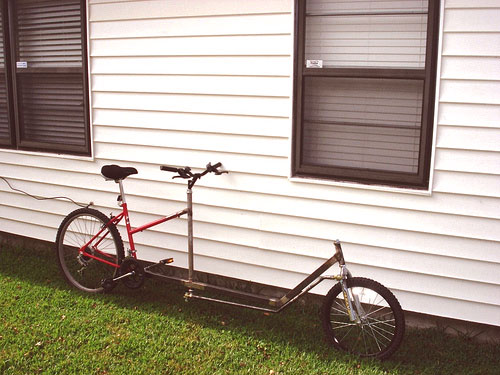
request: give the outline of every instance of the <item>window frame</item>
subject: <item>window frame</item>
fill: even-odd
[[[387,185],[395,187],[422,189],[428,189],[431,163],[437,72],[440,0],[429,0],[427,25],[426,64],[424,69],[404,68],[343,67],[331,68],[309,68],[305,67],[306,5],[306,0],[295,0],[295,57],[292,147],[292,177],[305,177],[366,184]],[[302,138],[303,134],[302,124],[304,120],[303,113],[305,95],[304,86],[306,77],[363,78],[422,80],[424,84],[422,107],[421,136],[419,150],[418,172],[416,174],[369,169],[329,166],[309,165],[302,162],[303,144]]]
[[[8,149],[80,156],[91,156],[92,151],[91,142],[89,85],[87,29],[87,7],[86,0],[79,0],[81,5],[81,11],[80,15],[81,25],[82,67],[70,67],[36,68],[38,67],[17,68],[16,63],[18,56],[18,47],[16,43],[17,33],[17,21],[15,7],[15,0],[0,0],[0,6],[2,7],[5,62],[5,72],[7,92],[7,101],[10,133],[11,137],[10,144],[4,140],[0,140],[0,149]],[[84,125],[82,141],[84,145],[80,146],[55,142],[46,142],[22,139],[22,119],[24,115],[22,108],[23,104],[19,87],[18,76],[24,74],[35,76],[40,73],[57,77],[66,74],[81,75],[82,88],[83,117]]]

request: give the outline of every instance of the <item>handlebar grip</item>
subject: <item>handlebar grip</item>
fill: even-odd
[[[160,165],[160,170],[165,171],[177,173],[179,169],[177,168],[164,165],[162,165],[161,167]]]
[[[216,164],[212,166],[212,168],[216,169],[222,166],[222,164],[223,163],[220,162],[216,163]]]

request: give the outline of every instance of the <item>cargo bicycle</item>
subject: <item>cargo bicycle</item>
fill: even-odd
[[[160,170],[175,173],[173,177],[187,180],[187,201],[184,209],[135,228],[131,226],[123,181],[129,176],[138,173],[135,168],[106,165],[102,167],[101,174],[106,180],[115,181],[119,186],[120,193],[117,200],[121,210],[118,214],[108,216],[89,206],[75,210],[65,217],[59,227],[56,238],[56,250],[60,268],[66,280],[73,286],[85,292],[96,293],[110,291],[120,282],[131,288],[140,288],[148,275],[184,285],[186,291],[184,296],[187,300],[195,299],[222,303],[272,313],[279,313],[324,280],[338,281],[325,296],[321,312],[321,320],[328,342],[335,347],[364,357],[389,358],[402,343],[405,327],[404,313],[398,301],[391,291],[376,281],[366,278],[352,276],[346,265],[340,241],[333,241],[335,253],[295,287],[279,298],[246,292],[200,281],[194,267],[193,202],[193,188],[200,179],[210,173],[221,175],[228,172],[221,169],[222,163],[209,163],[203,171],[195,173],[190,167],[177,167],[162,165]],[[180,217],[187,214],[187,256],[188,260],[187,278],[163,272],[174,261],[171,257],[146,266],[138,258],[133,235],[155,226]],[[123,240],[116,226],[124,220],[129,247],[125,255]],[[340,273],[333,275],[323,275],[327,270],[338,263]],[[203,295],[203,291],[209,291],[232,298],[224,299]],[[244,303],[236,302],[235,299],[244,300]]]

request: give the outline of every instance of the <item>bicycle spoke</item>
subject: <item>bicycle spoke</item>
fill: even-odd
[[[75,211],[64,220],[58,232],[57,244],[61,268],[68,281],[79,289],[91,292],[101,291],[103,279],[112,278],[116,271],[115,267],[104,263],[104,259],[118,266],[123,255],[123,244],[115,226],[106,226],[109,219],[98,211],[86,208]],[[87,244],[86,248],[80,251]]]
[[[372,280],[361,278],[353,278],[347,281],[348,293],[351,300],[353,311],[358,318],[354,321],[350,321],[350,315],[344,303],[343,289],[340,283],[333,287],[327,296],[327,301],[324,312],[323,319],[328,318],[328,322],[324,322],[327,333],[335,346],[362,356],[372,356],[382,358],[389,356],[400,344],[404,330],[404,319],[401,327],[402,312],[398,302],[390,292],[380,284]],[[396,315],[398,308],[400,313]]]
[[[377,339],[375,332],[373,331],[373,327],[369,326],[369,327],[371,331],[372,335],[371,335],[375,341],[375,342],[377,345],[379,351],[382,351],[382,349],[380,345],[378,340]]]
[[[375,332],[379,334],[378,335],[384,338],[388,341],[390,342],[392,339],[392,337],[390,338],[385,336],[384,333],[393,336],[394,335],[393,332],[388,331],[381,328],[376,325],[373,325],[369,324],[370,329],[375,333]]]
[[[332,325],[334,323],[338,323],[343,324],[333,327],[331,328],[335,330],[358,325],[355,323],[348,323],[332,321]]]

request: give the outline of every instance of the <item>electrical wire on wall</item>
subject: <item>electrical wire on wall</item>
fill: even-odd
[[[67,200],[71,202],[80,207],[88,207],[94,203],[91,202],[86,205],[81,204],[68,197],[63,196],[49,197],[41,197],[33,195],[24,191],[20,189],[14,188],[8,180],[4,177],[0,176],[0,180],[1,179],[6,182],[10,189],[14,191],[19,192],[37,200],[46,200],[63,199]]]

